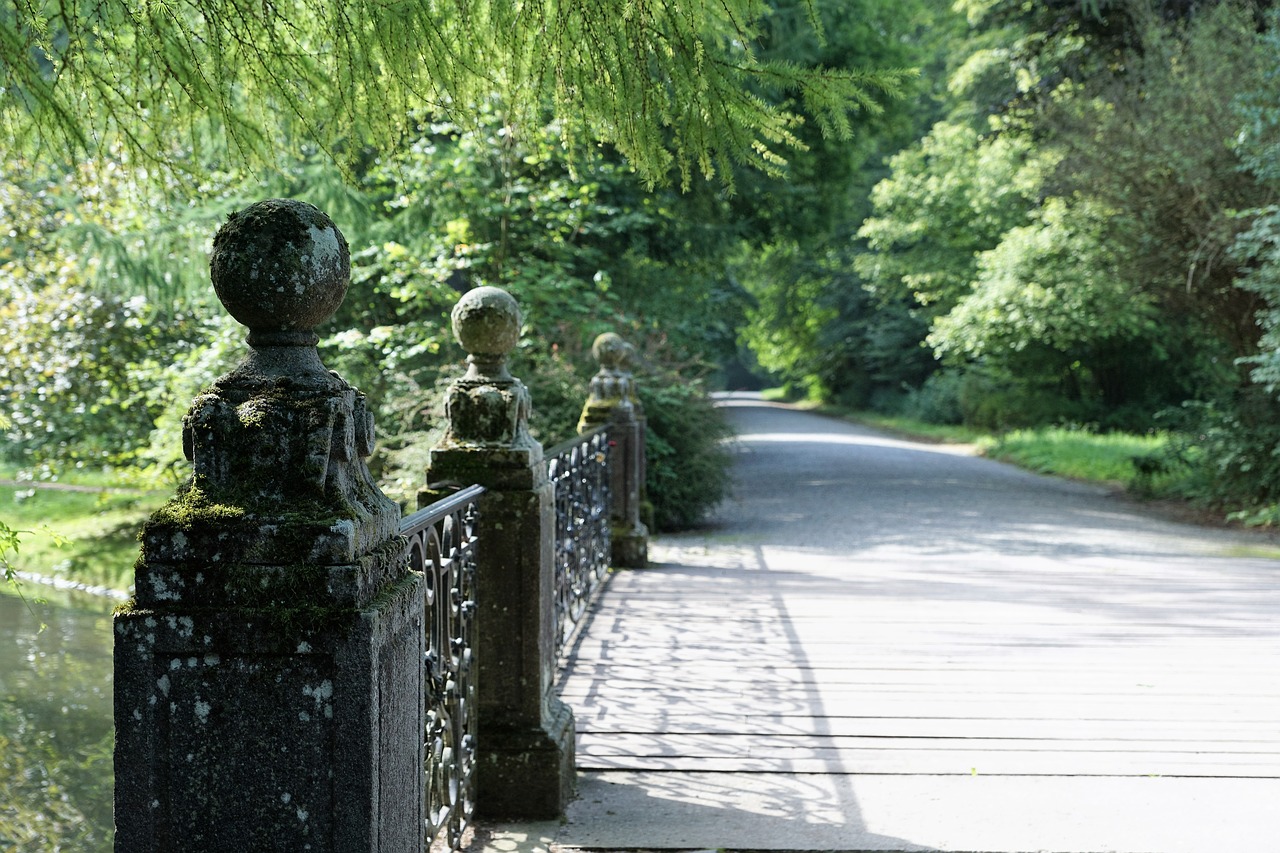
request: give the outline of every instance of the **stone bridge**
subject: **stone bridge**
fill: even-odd
[[[1043,478],[949,449],[891,439],[845,423],[737,397],[723,401],[737,428],[737,497],[709,530],[650,543],[637,514],[643,477],[643,422],[620,340],[604,337],[578,440],[546,453],[527,433],[528,393],[504,364],[519,335],[518,307],[497,289],[471,291],[454,311],[455,333],[471,358],[448,396],[449,432],[425,472],[420,511],[403,520],[364,468],[375,434],[363,397],[319,362],[314,332],[345,291],[349,250],[334,224],[311,206],[275,200],[236,214],[214,240],[213,282],[226,307],[250,329],[247,361],[194,401],[183,435],[194,477],[145,528],[134,601],[116,616],[116,850],[423,851],[430,844],[496,851],[565,849],[1271,851],[1280,835],[1280,589],[1274,561],[1248,556],[1254,540],[1150,518],[1095,488]]]

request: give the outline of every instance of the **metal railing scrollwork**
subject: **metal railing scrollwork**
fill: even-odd
[[[554,570],[555,574],[556,646],[557,658],[563,655],[591,600],[608,570],[610,562],[609,458],[610,442],[606,425],[559,444],[547,452],[548,476],[554,487],[556,524]]]
[[[426,649],[424,660],[425,702],[425,785],[426,837],[428,845],[442,833],[450,850],[461,850],[463,835],[471,819],[475,795],[477,710],[474,655],[476,566],[475,562],[477,501],[485,489],[474,485],[405,517],[399,532],[407,538],[411,568],[424,574]]]

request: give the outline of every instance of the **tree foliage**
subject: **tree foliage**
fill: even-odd
[[[849,240],[869,211],[868,198],[872,187],[884,174],[882,158],[911,141],[921,123],[935,119],[936,101],[930,78],[924,74],[912,81],[908,97],[887,105],[885,111],[860,123],[861,132],[851,143],[808,135],[809,150],[793,157],[788,183],[757,177],[734,203],[734,214],[743,227],[743,244],[732,271],[753,298],[741,339],[774,375],[799,392],[865,403],[867,396],[900,385],[901,375],[883,365],[914,365],[925,352],[916,346],[920,340],[900,341],[902,314],[881,314],[869,304]],[[771,18],[767,49],[798,61],[844,63],[856,56],[876,56],[881,65],[905,64],[932,70],[936,46],[947,36],[956,18],[934,4],[912,0],[892,4],[861,0],[821,5],[826,42],[813,41],[797,23],[802,4],[779,3],[780,11]],[[899,348],[886,358],[883,351],[900,343],[915,353],[904,354]]]
[[[1265,385],[1271,393],[1280,392],[1280,206],[1274,202],[1280,189],[1280,106],[1280,33],[1273,27],[1262,36],[1266,70],[1253,89],[1242,94],[1235,104],[1244,121],[1236,147],[1243,164],[1262,192],[1259,205],[1240,212],[1240,220],[1247,225],[1237,236],[1230,248],[1232,259],[1244,268],[1238,285],[1264,300],[1265,304],[1258,317],[1262,328],[1260,352],[1247,360],[1254,380]]]
[[[870,205],[834,246],[831,230],[756,254],[741,277],[756,298],[744,336],[779,379],[817,396],[998,428],[1064,422],[1142,429],[1173,425],[1194,438],[1168,464],[1200,466],[1201,496],[1214,503],[1251,507],[1250,519],[1267,520],[1276,440],[1267,424],[1280,386],[1280,167],[1278,18],[1270,3],[1246,0],[962,0],[952,7],[961,29],[939,23],[924,66],[934,70],[936,109],[911,112],[917,132],[887,159],[881,175],[866,161],[846,184],[848,212],[861,197]]]
[[[1030,350],[1053,350],[1074,361],[1092,344],[1141,336],[1150,317],[1150,303],[1131,304],[1133,289],[1119,274],[1116,252],[1106,239],[1108,211],[1084,205],[1067,206],[1061,199],[1052,199],[1037,214],[1035,224],[1009,229],[995,248],[979,253],[972,291],[936,322],[928,342],[942,355],[958,359],[992,358],[1014,360]]]
[[[1028,206],[1037,198],[1046,169],[1045,156],[1036,152],[1030,140],[1011,134],[982,135],[964,123],[940,122],[917,144],[890,159],[891,176],[878,184],[872,194],[875,214],[863,223],[857,235],[866,241],[868,251],[856,260],[870,290],[886,299],[911,298],[931,316],[947,312],[968,293],[976,276],[978,253],[994,248],[1009,229],[1027,222]]]
[[[1117,244],[1108,238],[1110,211],[1090,204],[1069,205],[1054,197],[1037,212],[1034,224],[1009,229],[998,246],[980,255],[972,292],[934,322],[928,342],[945,361],[970,366],[969,371],[996,379],[1005,390],[1004,400],[987,391],[988,401],[970,407],[970,420],[1003,427],[1052,420],[1120,424],[1136,415],[1140,424],[1158,409],[1181,401],[1160,393],[1169,383],[1160,370],[1169,357],[1156,305],[1124,278]]]
[[[324,357],[380,403],[386,477],[418,477],[416,450],[439,425],[438,394],[459,360],[446,319],[459,292],[481,283],[507,287],[524,305],[527,327],[514,368],[535,390],[536,431],[547,442],[565,435],[593,365],[586,352],[593,335],[610,328],[637,342],[657,383],[678,383],[682,392],[653,396],[654,492],[685,506],[691,471],[708,502],[718,495],[715,446],[683,441],[703,423],[699,382],[742,345],[778,380],[812,396],[1000,427],[1062,422],[1149,429],[1171,410],[1204,443],[1186,452],[1235,494],[1270,501],[1257,476],[1275,443],[1264,424],[1280,380],[1280,127],[1277,22],[1267,3],[1244,0],[966,0],[944,7],[921,0],[761,0],[504,4],[283,3],[262,10],[241,0],[131,4],[70,1],[0,10],[1,138],[28,174],[9,173],[0,200],[16,226],[0,237],[8,373],[0,390],[9,454],[106,453],[93,440],[163,464],[177,424],[170,407],[238,350],[231,325],[197,321],[173,295],[206,282],[198,256],[217,216],[265,194],[307,198],[335,217],[354,246],[353,289],[325,334]],[[146,180],[189,193],[191,205],[155,207],[127,187]],[[921,67],[921,77],[885,69]]]
[[[706,472],[687,479],[698,466],[723,467],[715,428],[702,443],[671,431],[687,429],[706,405],[700,380],[714,359],[732,346],[737,297],[723,273],[723,260],[732,243],[723,239],[722,200],[714,194],[647,191],[618,158],[602,154],[570,163],[559,141],[559,122],[516,131],[494,112],[479,127],[467,128],[444,122],[424,124],[420,138],[368,171],[363,187],[381,203],[380,223],[369,229],[378,239],[356,255],[353,288],[326,347],[333,364],[359,380],[381,406],[380,422],[406,437],[391,444],[406,447],[439,426],[439,384],[456,376],[460,353],[448,333],[447,316],[461,291],[481,284],[507,288],[521,303],[526,328],[512,368],[533,391],[535,436],[550,445],[572,433],[594,365],[589,345],[601,331],[614,331],[634,342],[645,356],[639,384],[680,383],[684,394],[654,393],[650,428],[655,447],[679,451],[655,457],[649,467],[655,513],[667,523],[690,524],[722,498],[728,480]],[[689,479],[683,491],[659,484]],[[391,477],[421,476],[419,471]]]
[[[966,396],[988,400],[965,408],[998,425],[1009,418],[1068,419],[1141,426],[1162,408],[1230,380],[1230,359],[1251,354],[1257,344],[1256,298],[1236,286],[1240,271],[1229,250],[1242,226],[1235,211],[1259,199],[1257,184],[1242,171],[1232,136],[1241,123],[1231,94],[1255,90],[1267,69],[1255,6],[1227,1],[1188,8],[1134,1],[1082,9],[1078,4],[964,3],[976,31],[952,80],[953,112],[918,144],[890,160],[892,173],[873,193],[875,212],[861,227],[867,247],[857,262],[875,292],[914,301],[916,315],[930,322],[929,346],[958,370],[975,375]]]
[[[67,209],[66,185],[29,176],[20,181],[0,180],[0,217],[8,226],[0,237],[0,422],[6,440],[0,455],[30,468],[56,460],[62,465],[120,462],[146,442],[162,405],[151,382],[181,349],[181,339],[193,320],[190,314],[170,313],[161,324],[160,315],[141,292],[97,291],[90,284],[94,277],[120,274],[112,259],[96,252]],[[104,175],[99,187],[101,197],[86,205],[86,222],[95,227],[110,227],[121,206],[107,200],[114,184]]]
[[[203,224],[206,243],[222,211],[241,205],[238,195],[257,192],[305,198],[333,212],[354,248],[352,284],[343,307],[323,331],[323,359],[364,390],[377,408],[384,453],[376,462],[388,488],[404,498],[421,485],[422,451],[440,436],[442,388],[460,373],[461,353],[451,339],[449,313],[462,291],[490,283],[509,289],[523,304],[526,332],[513,367],[535,393],[535,433],[551,444],[573,432],[592,372],[591,340],[605,329],[620,332],[647,352],[645,372],[682,385],[685,395],[658,395],[654,421],[684,424],[687,416],[661,407],[694,408],[710,361],[733,344],[737,298],[720,261],[733,244],[723,239],[722,194],[647,190],[617,156],[594,154],[571,165],[559,140],[559,123],[516,131],[492,110],[468,127],[442,121],[419,123],[419,135],[395,154],[369,161],[354,184],[318,158],[288,166],[272,184],[211,190]],[[160,271],[178,269],[174,241],[187,231],[172,224],[183,212],[142,206],[104,181],[101,204],[85,202],[72,187],[29,181],[2,185],[14,236],[0,240],[6,274],[0,320],[6,358],[0,370],[0,412],[4,415],[7,460],[29,468],[48,464],[51,477],[67,464],[129,464],[131,472],[170,478],[183,472],[181,417],[192,397],[243,354],[242,330],[209,300],[151,302],[144,284]],[[656,492],[657,512],[686,524],[720,500],[727,481],[703,474],[694,483],[699,499],[670,488]],[[681,469],[716,459],[715,439],[701,446],[655,428],[655,446],[679,448],[649,468],[657,479],[679,478]],[[123,252],[104,255],[85,235],[100,235]],[[151,243],[133,239],[154,224],[159,238]],[[663,494],[689,502],[684,508],[663,506]],[[199,248],[180,257],[200,258]]]
[[[1050,193],[1093,200],[1112,209],[1108,231],[1122,246],[1123,275],[1144,295],[1157,300],[1172,325],[1191,326],[1227,348],[1228,357],[1251,354],[1257,344],[1256,299],[1235,285],[1239,270],[1228,251],[1242,224],[1236,213],[1261,201],[1258,184],[1244,171],[1235,141],[1241,126],[1235,97],[1258,88],[1270,63],[1263,50],[1252,7],[1230,2],[1205,7],[1189,20],[1173,27],[1152,14],[1139,34],[1140,43],[1119,72],[1107,74],[1046,110],[1043,126],[1064,157],[1051,182]]]
[[[738,163],[777,173],[786,151],[799,147],[802,114],[836,137],[851,136],[850,111],[878,111],[877,93],[899,88],[900,71],[808,66],[763,56],[755,47],[770,7],[764,0],[636,2],[632,0],[567,0],[555,3],[425,2],[285,0],[264,5],[240,0],[181,0],[135,3],[118,0],[34,1],[0,9],[0,83],[7,94],[0,109],[0,139],[62,153],[68,161],[102,154],[118,143],[135,163],[202,176],[210,163],[229,159],[268,168],[315,145],[344,167],[353,168],[367,147],[393,151],[414,128],[413,114],[425,111],[464,124],[497,92],[515,125],[539,125],[546,104],[563,120],[571,146],[601,141],[616,146],[651,184],[666,181],[673,171],[686,186],[695,173],[731,178]]]

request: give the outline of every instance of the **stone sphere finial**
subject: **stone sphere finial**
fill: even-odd
[[[347,242],[330,218],[313,205],[290,199],[268,199],[232,214],[215,235],[210,265],[212,283],[221,302],[235,319],[250,329],[250,345],[315,345],[314,328],[332,316],[344,299],[349,282],[350,258]]]
[[[624,366],[628,344],[621,336],[612,332],[607,332],[598,336],[593,343],[592,352],[595,358],[602,368],[615,371]]]
[[[518,345],[521,323],[520,309],[515,299],[505,291],[497,287],[485,286],[470,290],[459,299],[451,314],[453,331],[458,342],[472,357],[487,361],[502,361]]]

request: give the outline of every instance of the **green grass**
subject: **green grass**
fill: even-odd
[[[918,440],[943,443],[972,445],[980,454],[1038,472],[1075,479],[1123,486],[1147,494],[1176,492],[1176,482],[1185,472],[1165,470],[1143,480],[1134,464],[1134,458],[1156,458],[1167,446],[1170,438],[1163,434],[1096,433],[1087,430],[1061,427],[1045,427],[995,434],[966,426],[932,424],[906,417],[809,402],[796,402],[799,408],[850,419],[886,431]],[[772,398],[784,399],[783,389],[773,389]]]
[[[132,583],[132,568],[138,554],[137,532],[149,514],[165,500],[167,495],[159,492],[69,491],[36,484],[25,484],[21,486],[0,486],[0,520],[13,529],[24,531],[18,553],[9,559],[17,569],[85,584],[124,590]],[[102,488],[106,478],[95,476],[96,482],[78,484]],[[57,536],[67,540],[59,547]]]
[[[1264,545],[1235,545],[1222,550],[1220,555],[1227,558],[1246,559],[1261,559],[1280,560],[1280,547]]]
[[[920,440],[942,443],[975,445],[980,452],[985,452],[995,443],[995,438],[988,433],[962,425],[932,424],[900,416],[861,411],[851,413],[847,410],[825,406],[818,410],[826,413],[850,415],[859,422],[890,432]]]
[[[782,387],[766,388],[761,391],[761,399],[767,402],[795,402],[794,396],[788,388]]]
[[[1077,479],[1118,484],[1128,486],[1133,482],[1137,471],[1133,463],[1135,457],[1149,457],[1164,449],[1169,439],[1162,434],[1140,435],[1121,433],[1096,434],[1086,431],[1057,427],[1013,431],[996,438],[986,453],[990,457],[1010,462],[1031,470]]]
[[[943,443],[976,444],[980,450],[993,443],[994,439],[990,434],[967,426],[932,424],[906,417],[859,409],[855,409],[803,397],[790,388],[784,386],[765,389],[760,393],[763,401],[788,403],[799,409],[851,420],[913,439]]]
[[[1142,495],[1172,496],[1180,494],[1179,485],[1188,473],[1175,467],[1155,466],[1159,469],[1145,477],[1139,474],[1134,459],[1159,459],[1171,440],[1164,434],[1095,433],[1087,430],[1059,427],[1024,429],[998,435],[963,426],[930,424],[904,417],[861,411],[852,412],[830,407],[814,407],[826,413],[846,416],[864,424],[919,440],[972,445],[980,454],[1038,472],[1074,479],[1120,486]]]

